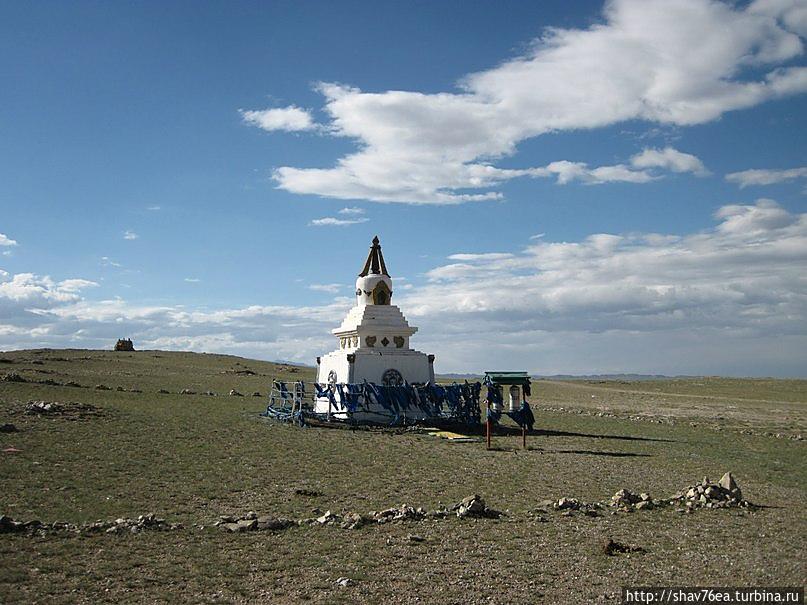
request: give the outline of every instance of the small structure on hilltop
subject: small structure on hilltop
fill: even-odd
[[[135,351],[132,340],[128,338],[121,338],[117,340],[113,351],[128,351],[132,352]]]

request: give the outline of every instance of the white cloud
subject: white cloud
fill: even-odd
[[[344,207],[338,211],[339,214],[350,215],[361,215],[365,213],[365,209],[358,207]]]
[[[633,119],[667,125],[686,126],[711,122],[727,112],[751,107],[769,100],[807,91],[807,67],[787,64],[802,53],[800,7],[780,1],[758,2],[749,8],[710,0],[613,0],[604,6],[603,21],[584,29],[548,28],[526,53],[485,71],[465,76],[456,91],[432,94],[395,90],[370,93],[349,86],[325,83],[319,85],[329,119],[327,133],[356,140],[357,150],[341,158],[330,168],[279,167],[273,175],[280,188],[295,193],[347,199],[424,204],[448,204],[501,199],[501,193],[491,189],[505,181],[520,177],[550,176],[554,168],[560,182],[647,182],[656,177],[639,166],[616,165],[591,168],[576,162],[557,162],[543,168],[501,169],[492,165],[496,160],[516,153],[519,142],[550,132],[599,128]],[[702,162],[676,150],[639,154],[636,161],[660,168],[703,174]]]
[[[195,278],[188,277],[184,278],[184,281],[188,283],[199,283],[202,281],[198,278]]]
[[[343,284],[333,283],[328,284],[310,284],[308,287],[310,290],[335,294],[336,293],[343,288]]]
[[[161,206],[157,205],[152,205],[154,206],[148,206],[146,209],[150,211],[159,211],[161,210]]]
[[[636,168],[644,169],[649,168],[661,168],[680,173],[689,172],[693,173],[699,176],[707,176],[709,173],[700,159],[693,155],[681,152],[669,146],[663,149],[654,149],[646,148],[640,153],[631,158],[631,165]]]
[[[0,273],[0,310],[9,311],[11,306],[22,305],[33,308],[47,308],[53,304],[66,303],[80,300],[79,294],[83,289],[99,286],[96,282],[83,279],[69,279],[57,282],[48,276],[40,276],[30,273],[19,273],[10,277],[7,272]]]
[[[532,172],[534,176],[557,175],[557,183],[563,185],[575,181],[581,181],[588,184],[602,184],[612,182],[646,183],[659,178],[647,172],[639,170],[634,170],[622,164],[589,168],[587,164],[579,162],[572,162],[563,160],[550,163],[545,168],[535,169]]]
[[[801,167],[790,169],[753,169],[732,173],[726,175],[726,180],[737,184],[742,188],[749,186],[760,186],[769,185],[792,181],[798,179],[807,178],[807,167]]]
[[[325,218],[315,219],[309,222],[309,226],[346,226],[368,222],[369,219],[365,218],[345,219],[340,219],[333,217],[323,217]]]
[[[499,260],[513,257],[513,254],[509,253],[459,253],[448,256],[449,260],[454,260],[471,262],[476,261],[482,261]]]
[[[122,268],[122,264],[117,262],[106,256],[102,256],[101,259],[101,266],[106,267],[110,266],[108,267]]]
[[[0,246],[16,246],[18,245],[17,241],[14,240],[2,233],[0,233]]]
[[[293,105],[285,108],[278,108],[254,111],[249,111],[241,110],[242,119],[247,123],[258,127],[267,131],[285,131],[290,132],[311,130],[316,128],[310,113],[302,108]]]
[[[126,230],[124,233],[123,238],[127,240],[134,240],[139,238],[138,234],[130,230]]]
[[[803,37],[807,37],[807,6],[803,0],[757,0],[751,4],[751,11],[771,17],[780,19],[789,30],[797,33]]]

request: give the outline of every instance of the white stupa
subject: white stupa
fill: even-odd
[[[318,369],[317,382],[323,384],[362,383],[366,381],[381,385],[421,384],[434,381],[433,356],[411,349],[409,345],[410,338],[418,329],[410,325],[397,306],[390,304],[393,293],[392,281],[387,271],[377,235],[373,240],[367,259],[356,281],[356,305],[348,313],[341,325],[332,331],[338,340],[338,349],[317,359]]]

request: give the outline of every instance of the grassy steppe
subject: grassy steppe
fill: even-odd
[[[807,382],[715,378],[641,382],[537,381],[533,397],[540,430],[521,451],[519,437],[496,436],[496,450],[488,452],[481,443],[453,444],[424,435],[289,427],[258,418],[264,399],[226,396],[229,390],[265,393],[272,377],[311,380],[314,370],[217,355],[148,351],[128,353],[77,350],[0,352],[0,374],[14,370],[28,380],[74,381],[85,386],[108,385],[112,390],[0,381],[0,422],[13,422],[21,432],[0,435],[0,443],[22,451],[0,454],[0,512],[22,520],[82,522],[151,513],[185,524],[186,530],[125,535],[0,535],[0,603],[193,602],[358,602],[513,603],[618,601],[621,585],[793,585],[805,582],[805,442],[785,437],[806,430]],[[476,492],[484,496],[490,506],[509,512],[500,520],[445,520],[344,530],[338,527],[299,527],[280,532],[227,534],[210,526],[220,515],[250,511],[301,518],[322,510],[366,512],[404,503],[431,509]],[[665,497],[707,475],[716,479],[727,469],[735,473],[747,499],[767,507],[757,511],[703,510],[689,516],[661,509],[593,518],[550,514],[543,523],[532,514],[540,500],[570,496],[590,501],[606,499],[621,487]],[[92,404],[101,414],[77,419],[23,416],[24,403],[31,399]],[[600,550],[607,538],[645,547],[647,553],[607,557]],[[182,388],[219,393],[217,397],[177,394]],[[312,498],[294,494],[302,486],[322,493]],[[356,580],[345,589],[334,584],[340,575]],[[410,533],[426,538],[421,544],[409,541]]]

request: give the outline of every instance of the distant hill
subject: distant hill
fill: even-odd
[[[694,376],[689,376],[679,375],[673,376],[658,374],[649,375],[645,374],[597,374],[583,375],[561,374],[553,375],[535,375],[531,378],[538,380],[544,379],[547,380],[598,380],[615,381],[619,380],[626,381],[661,380],[697,378]]]
[[[649,374],[629,374],[593,374],[583,375],[565,374],[543,375],[531,375],[532,380],[593,380],[626,381],[661,380],[698,378],[694,376],[682,376],[684,375],[671,376],[659,374],[647,375]],[[456,380],[477,379],[481,377],[484,373],[447,373],[438,375],[438,378]]]

